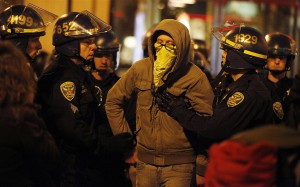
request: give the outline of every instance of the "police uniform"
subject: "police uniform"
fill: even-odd
[[[91,76],[96,87],[100,88],[101,92],[101,101],[102,103],[99,108],[99,112],[97,112],[97,117],[101,123],[101,135],[108,137],[112,137],[113,135],[109,122],[107,118],[105,108],[106,100],[108,92],[119,79],[120,77],[116,75],[115,71],[118,67],[119,62],[118,53],[120,49],[120,44],[118,39],[115,33],[111,29],[110,31],[103,33],[96,38],[96,43],[97,49],[95,50],[94,61],[92,65],[93,72]],[[128,175],[128,171],[129,165],[124,162],[124,155],[116,153],[109,153],[102,156],[105,164],[102,166],[107,168],[105,177],[109,184],[108,186],[113,187],[131,187],[132,185]],[[105,67],[108,69],[102,70],[104,69],[99,70],[97,65],[101,59],[101,58],[105,57],[112,60],[105,61],[106,65],[110,65],[110,67]],[[125,113],[132,115],[130,122],[134,122],[132,133],[135,128],[135,106],[130,111]],[[96,79],[101,77],[101,80]]]
[[[38,95],[38,100],[42,106],[42,114],[49,129],[54,136],[61,150],[63,161],[61,167],[62,170],[58,174],[61,179],[61,185],[82,186],[99,186],[97,185],[114,186],[114,181],[110,180],[109,172],[113,166],[107,164],[105,159],[109,153],[119,154],[119,155],[132,149],[134,145],[130,134],[120,134],[120,136],[112,136],[105,126],[101,113],[98,100],[95,95],[96,91],[91,76],[85,71],[83,67],[74,64],[67,56],[59,55],[56,59],[47,69],[42,75],[38,83],[39,92]]]
[[[280,123],[284,121],[285,121],[286,117],[289,107],[291,101],[290,96],[290,90],[293,83],[292,79],[290,79],[286,77],[280,80],[276,83],[271,82],[267,77],[268,76],[263,76],[263,81],[268,89],[270,90],[270,92],[272,99],[272,106],[274,114],[274,117],[275,123]]]
[[[273,121],[271,106],[271,102],[269,92],[262,82],[257,74],[253,72],[249,72],[242,76],[241,78],[229,85],[220,102],[214,109],[214,114],[210,117],[200,115],[191,110],[188,110],[183,104],[182,107],[176,107],[171,114],[176,120],[178,120],[183,127],[189,130],[195,131],[203,137],[215,140],[221,140],[229,137],[234,134],[243,130],[255,127]]]
[[[97,144],[97,123],[95,116],[96,108],[98,103],[92,93],[92,89],[90,79],[87,73],[81,67],[76,65],[67,57],[59,55],[57,59],[52,63],[44,74],[43,74],[38,82],[38,96],[43,107],[42,110],[42,114],[50,130],[56,139],[56,140],[62,151],[62,160],[69,160],[66,162],[62,163],[62,174],[63,181],[69,181],[70,183],[78,185],[82,183],[87,183],[96,184],[100,181],[78,181],[80,175],[86,176],[87,179],[101,180],[101,175],[96,178],[91,176],[95,174],[92,169],[94,157],[93,152],[96,148]],[[65,174],[70,178],[64,179]],[[73,175],[69,173],[74,171]]]
[[[119,78],[115,73],[111,73],[106,79],[101,81],[97,80],[94,78],[92,78],[93,81],[96,86],[99,86],[102,92],[102,99],[103,103],[105,103],[106,98],[109,90],[119,79]],[[102,103],[101,108],[100,106],[103,117],[102,119],[105,118],[107,119],[105,121],[108,123],[107,117],[106,117],[104,104],[103,104]]]
[[[290,92],[291,87],[293,83],[292,79],[286,77],[286,72],[290,70],[296,54],[297,54],[296,43],[291,37],[285,34],[278,32],[270,33],[265,36],[268,46],[268,58],[275,60],[280,59],[282,60],[285,59],[285,65],[284,69],[280,70],[276,70],[276,68],[272,66],[273,61],[265,67],[267,71],[265,76],[262,72],[262,77],[265,84],[269,89],[271,94],[275,121],[276,123],[280,123],[286,120],[289,107],[291,103]],[[270,81],[268,76],[274,77],[272,78],[278,80],[277,84],[271,81]],[[285,78],[277,78],[283,76]]]
[[[167,113],[180,122],[180,125],[189,130],[195,131],[200,135],[205,138],[211,139],[215,141],[227,138],[234,134],[243,130],[267,123],[273,122],[271,100],[270,93],[255,70],[262,67],[266,64],[268,46],[264,37],[259,31],[251,27],[242,25],[233,25],[226,23],[224,27],[218,27],[213,29],[214,36],[221,42],[221,46],[224,51],[222,55],[222,70],[220,73],[221,81],[217,82],[217,87],[221,87],[221,92],[218,93],[214,107],[213,116],[207,116],[198,114],[193,110],[189,110],[184,100],[168,96],[168,94],[162,95],[160,98],[159,106],[161,110],[165,110]],[[231,79],[222,82],[222,77],[227,77],[221,72],[226,72]],[[231,30],[224,35],[223,31],[228,31],[228,24],[230,25]],[[246,35],[250,39],[245,39]]]
[[[226,92],[226,89],[230,83],[234,82],[233,81],[229,74],[226,73],[222,71],[222,72],[219,73],[213,81],[211,81],[211,86],[212,86],[215,97],[214,98],[213,107],[215,107],[222,99],[223,94]]]
[[[91,77],[86,67],[90,64],[91,56],[95,49],[95,37],[105,32],[109,31],[111,27],[91,13],[85,10],[81,12],[71,12],[62,16],[57,20],[53,30],[53,34],[52,43],[55,47],[55,55],[52,62],[47,68],[38,81],[38,100],[42,106],[42,114],[50,130],[53,134],[61,150],[61,154],[62,160],[61,165],[61,169],[58,174],[61,181],[60,186],[88,187],[101,186],[109,186],[106,180],[106,168],[101,166],[103,166],[101,156],[110,151],[114,151],[119,152],[131,150],[133,146],[132,135],[129,133],[120,134],[112,137],[107,137],[102,131],[101,124],[96,115],[98,111],[99,103],[96,96],[99,92],[93,84]],[[82,47],[90,50],[88,54],[81,54]]]
[[[131,182],[128,177],[128,173],[127,168],[128,170],[128,166],[124,161],[124,159],[122,154],[112,153],[114,154],[107,154],[102,156],[103,162],[103,167],[106,167],[106,180],[110,181],[109,187],[118,187],[120,186],[125,187],[131,187]],[[101,135],[109,137],[113,136],[106,114],[105,109],[105,103],[107,95],[107,94],[110,89],[119,79],[119,77],[114,73],[110,73],[107,78],[101,81],[97,80],[94,78],[92,78],[95,85],[99,87],[100,87],[102,94],[102,103],[98,109],[99,111],[96,116],[97,116],[98,120],[101,121]],[[131,126],[135,127],[135,115],[130,118],[129,122],[134,122],[134,125],[131,124]],[[131,109],[129,115],[135,114],[135,107]]]

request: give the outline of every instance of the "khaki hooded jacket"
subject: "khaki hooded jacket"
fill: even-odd
[[[149,164],[160,166],[189,163],[195,162],[196,154],[192,146],[183,129],[177,121],[170,117],[167,113],[160,111],[156,102],[155,95],[155,90],[153,82],[153,65],[155,61],[155,55],[154,44],[160,31],[165,31],[172,37],[176,46],[176,58],[173,67],[163,79],[165,81],[175,72],[183,75],[169,87],[166,88],[166,91],[176,96],[184,95],[187,99],[193,109],[202,115],[212,115],[212,104],[214,96],[209,82],[206,76],[196,65],[192,64],[193,54],[193,50],[188,29],[181,23],[172,19],[165,19],[158,24],[153,34],[149,39],[148,45],[149,57],[138,61],[132,65],[129,69],[110,90],[106,102],[106,110],[110,125],[114,134],[131,131],[125,118],[124,113],[123,105],[127,99],[131,97],[132,93],[136,92],[137,96],[136,126],[137,136],[137,147],[139,160]]]

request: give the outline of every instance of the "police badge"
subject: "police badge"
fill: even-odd
[[[244,99],[244,95],[240,92],[236,92],[228,99],[227,104],[228,107],[234,107],[240,104]]]
[[[274,102],[273,105],[273,110],[277,117],[281,120],[283,119],[284,115],[284,113],[283,108],[281,103],[277,101],[278,102]]]
[[[69,81],[68,81],[66,82],[65,82],[60,85],[60,89],[63,96],[69,101],[71,101],[75,96],[76,88],[74,83]]]

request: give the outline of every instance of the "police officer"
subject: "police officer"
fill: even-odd
[[[34,71],[37,72],[39,68],[39,64],[35,63],[35,57],[38,55],[39,51],[42,47],[40,40],[39,41],[40,37],[45,35],[46,27],[55,20],[58,16],[32,4],[26,5],[13,5],[5,9],[0,15],[0,29],[1,39],[9,40],[15,44],[16,46],[20,48],[27,58]]]
[[[97,47],[95,51],[94,60],[92,66],[92,72],[91,72],[95,86],[99,87],[102,93],[102,103],[99,109],[98,116],[102,126],[103,133],[107,136],[113,136],[106,114],[105,109],[105,103],[108,92],[113,85],[118,81],[120,77],[116,73],[119,63],[119,56],[120,44],[118,38],[114,32],[111,30],[107,32],[100,34],[96,39],[96,45]],[[117,187],[121,186],[126,187],[131,187],[131,182],[128,177],[128,166],[123,159],[123,155],[117,154],[109,154],[104,158],[106,161],[105,163],[107,168],[106,172],[107,176],[106,177],[110,182],[109,186],[113,186]],[[130,112],[125,112],[132,116],[129,121],[133,130],[135,127],[135,108],[133,104],[131,106],[127,106]]]
[[[53,61],[44,72],[38,82],[38,100],[42,106],[42,114],[49,128],[53,134],[61,150],[61,154],[62,160],[61,169],[58,174],[60,186],[80,186],[84,187],[95,186],[109,186],[105,177],[105,167],[100,167],[101,155],[105,154],[110,151],[122,152],[123,148],[127,150],[133,146],[133,142],[130,134],[126,133],[109,138],[104,136],[101,130],[101,123],[96,117],[100,100],[96,94],[100,89],[96,90],[91,80],[88,66],[92,62],[96,48],[95,42],[96,36],[108,31],[112,28],[87,10],[81,12],[71,12],[60,17],[55,24],[53,36],[53,43],[56,53]]]
[[[114,32],[111,30],[105,33],[104,33],[97,37],[96,42],[97,47],[95,51],[94,59],[93,64],[93,69],[92,74],[96,83],[101,87],[103,92],[107,91],[119,78],[116,74],[115,71],[118,67],[119,63],[119,56],[120,44],[118,39]],[[103,93],[103,96],[107,95],[107,93]]]
[[[189,109],[183,97],[175,97],[168,93],[160,95],[159,105],[161,110],[165,111],[176,120],[185,128],[189,130],[195,131],[203,137],[208,139],[208,141],[218,141],[226,138],[240,131],[258,126],[267,122],[272,122],[272,118],[271,99],[268,91],[256,72],[256,69],[262,67],[266,64],[267,54],[267,43],[261,33],[252,27],[240,25],[231,25],[229,33],[223,34],[222,31],[227,31],[228,27],[215,28],[213,33],[221,43],[223,51],[222,56],[223,70],[232,77],[233,82],[228,85],[219,102],[214,108],[214,112],[212,116],[202,116],[198,114],[193,110]]]
[[[282,33],[277,32],[275,33],[271,33],[265,36],[266,40],[268,44],[268,56],[267,63],[266,67],[267,71],[263,76],[263,81],[270,91],[272,99],[275,122],[279,123],[285,120],[286,116],[290,103],[290,89],[292,85],[293,80],[286,76],[288,70],[290,70],[296,54],[296,48],[295,41],[291,37],[287,35]]]

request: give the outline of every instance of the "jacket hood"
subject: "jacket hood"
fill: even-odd
[[[152,62],[154,62],[156,58],[155,55],[154,43],[155,43],[159,33],[159,31],[163,31],[168,33],[173,39],[176,46],[177,56],[175,61],[173,70],[177,70],[178,68],[183,66],[187,64],[193,60],[193,49],[191,46],[191,40],[190,36],[189,31],[186,26],[179,22],[179,21],[172,19],[165,19],[158,23],[158,24],[154,30],[153,34],[151,35],[149,39],[148,46],[149,56]]]

